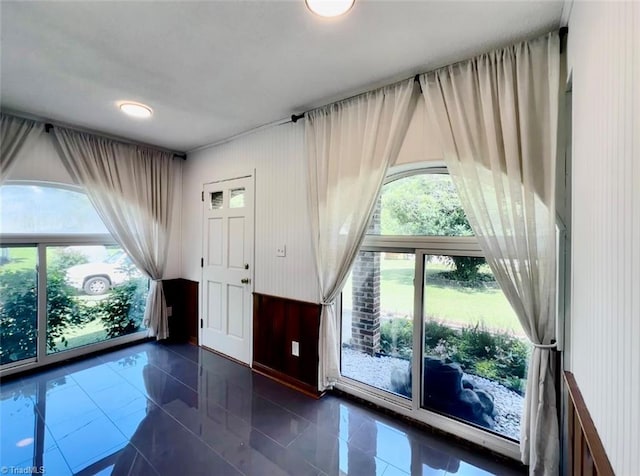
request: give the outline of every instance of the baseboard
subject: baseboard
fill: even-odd
[[[208,351],[217,355],[233,362],[239,365],[246,367],[251,367],[246,363],[241,361],[230,356],[218,351],[204,345],[199,346]]]
[[[312,398],[317,399],[321,398],[326,392],[320,392],[315,388],[307,384],[269,367],[253,361],[252,370],[257,373],[280,383],[288,387],[298,391]]]

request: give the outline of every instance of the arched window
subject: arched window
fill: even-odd
[[[519,420],[523,403],[529,346],[517,318],[487,265],[462,207],[455,187],[446,169],[420,169],[389,176],[383,188],[364,241],[342,295],[342,384],[370,392],[373,397],[395,402],[406,407],[411,400],[416,418],[431,422],[433,412],[517,441],[519,437]]]
[[[380,199],[379,226],[370,228],[369,233],[390,236],[473,236],[473,232],[464,212],[454,185],[449,175],[440,169],[436,169],[390,177],[383,187]]]
[[[0,187],[0,231],[3,235],[8,234],[38,235],[51,234],[109,234],[85,193],[69,187],[35,184],[10,184]]]
[[[86,195],[74,187],[42,183],[9,183],[0,187],[0,362],[3,369],[15,366],[34,366],[73,356],[130,339],[144,337],[141,331],[148,281],[136,268],[123,250],[115,243]]]

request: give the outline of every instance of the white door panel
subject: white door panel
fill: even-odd
[[[244,315],[244,295],[245,293],[243,287],[234,285],[227,285],[227,293],[228,311],[227,316],[228,334],[236,338],[243,339],[244,335],[242,321],[233,318],[235,315]]]
[[[207,282],[208,315],[206,320],[207,328],[213,329],[218,331],[222,331],[222,283],[221,283],[211,281]]]
[[[246,263],[244,254],[245,248],[244,244],[245,240],[245,217],[229,217],[228,225],[228,267],[231,269],[243,270]]]
[[[203,315],[200,343],[205,346],[248,364],[251,360],[251,325],[252,317],[251,301],[253,266],[253,177],[245,177],[205,185],[203,215],[204,226],[202,294],[202,307]]]
[[[208,221],[208,242],[209,244],[207,265],[222,266],[223,246],[223,218],[210,218]]]

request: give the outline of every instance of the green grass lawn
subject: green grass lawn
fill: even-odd
[[[71,326],[65,330],[65,336],[67,340],[67,345],[63,344],[60,339],[56,339],[56,347],[54,351],[48,350],[48,353],[53,353],[71,349],[82,346],[107,340],[107,334],[101,319],[96,319],[83,325],[77,326]]]
[[[30,269],[35,271],[37,260],[37,247],[8,247],[8,257],[10,261],[4,264],[0,265],[0,272],[8,272],[26,270]]]
[[[4,264],[0,264],[0,273],[5,272],[18,271],[28,269],[35,269],[37,262],[37,247],[31,246],[6,246],[8,262]],[[50,263],[61,255],[65,254],[67,247],[57,246],[49,246],[47,249],[47,262]],[[103,246],[101,245],[96,245],[95,248],[105,248],[108,257],[112,256],[122,251],[119,247],[112,245]]]
[[[47,352],[53,353],[71,349],[85,345],[103,341],[108,339],[106,331],[103,322],[99,318],[82,325],[75,325],[71,324],[65,329],[64,334],[66,341],[66,345],[59,339],[55,339],[56,345],[55,350]],[[82,302],[86,305],[90,307],[96,304],[100,301],[107,298],[109,294],[105,294],[98,296],[80,295],[75,297],[75,299]]]
[[[497,285],[474,288],[460,286],[455,282],[442,279],[438,273],[452,269],[442,264],[429,263],[426,270],[427,282],[425,293],[426,316],[458,326],[482,324],[491,329],[512,331],[516,334],[523,334],[521,327],[510,305]],[[413,286],[414,270],[414,259],[406,260],[381,259],[381,307],[383,316],[388,313],[407,316],[413,316],[414,290]],[[351,305],[351,293],[346,291],[343,295],[343,305],[348,309]],[[350,278],[345,286],[345,290],[351,290]]]

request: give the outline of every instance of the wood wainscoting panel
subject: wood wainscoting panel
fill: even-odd
[[[199,283],[194,281],[179,278],[177,279],[163,280],[163,287],[167,304],[172,310],[172,314],[169,318],[169,325],[170,339],[177,342],[188,342],[198,345],[198,337],[199,305],[198,301]]]
[[[568,452],[571,474],[575,476],[590,475],[611,476],[615,474],[596,428],[574,376],[571,372],[565,371],[564,377],[565,384],[568,391],[569,402],[568,409],[568,423],[570,447]]]
[[[317,395],[318,367],[318,342],[321,305],[261,294],[254,292],[253,341],[253,366],[255,370],[274,378],[305,393]],[[293,355],[292,345],[295,341],[299,345],[299,356]]]

